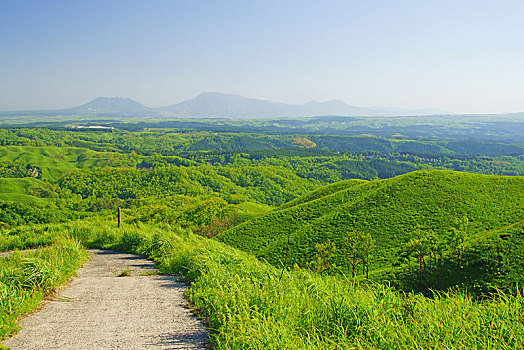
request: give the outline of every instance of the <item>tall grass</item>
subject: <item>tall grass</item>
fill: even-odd
[[[189,299],[204,314],[210,316],[210,325],[215,331],[212,336],[217,349],[415,349],[419,348],[470,349],[519,348],[524,337],[523,311],[524,299],[519,292],[515,297],[501,294],[490,300],[479,303],[460,291],[440,294],[431,299],[420,295],[398,293],[391,288],[380,284],[360,285],[339,277],[319,276],[299,269],[285,273],[281,279],[277,270],[248,257],[213,243],[186,258],[192,280]],[[178,269],[175,262],[173,269]]]
[[[63,232],[79,239],[87,245],[133,252],[154,259],[165,273],[181,273],[192,286],[186,293],[192,306],[199,314],[208,318],[211,338],[215,349],[522,349],[524,336],[524,296],[518,291],[513,295],[499,294],[488,300],[479,301],[458,290],[447,293],[435,294],[432,299],[420,295],[397,292],[388,286],[377,284],[359,284],[340,276],[320,276],[298,268],[286,270],[282,276],[280,270],[249,255],[219,242],[203,238],[178,228],[141,225],[119,229],[103,222],[90,222],[81,221],[62,225]]]
[[[362,285],[339,276],[320,276],[298,268],[285,272],[281,278],[281,271],[244,253],[219,242],[203,238],[183,230],[148,226],[130,227],[118,230],[110,225],[78,223],[68,231],[84,240],[87,244],[130,251],[155,259],[163,271],[169,273],[182,273],[192,286],[186,294],[194,308],[202,315],[208,317],[212,340],[216,349],[476,349],[521,349],[524,336],[524,299],[520,291],[511,296],[500,293],[489,300],[477,301],[461,291],[437,294],[431,299],[421,295],[400,293],[387,286],[378,284]]]
[[[48,246],[52,244],[62,237],[67,236],[67,233],[64,229],[64,225],[60,224],[46,224],[42,225],[20,226],[16,228],[8,230],[0,230],[0,251],[6,251],[18,249],[20,250],[29,249]]]
[[[87,255],[85,250],[78,241],[73,239],[62,238],[50,246],[23,253],[15,252],[11,255],[0,259],[0,339],[4,338],[17,330],[17,318],[22,315],[36,308],[41,300],[58,286],[64,283],[86,259]]]

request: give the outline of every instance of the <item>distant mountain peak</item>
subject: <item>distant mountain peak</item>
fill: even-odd
[[[71,110],[77,113],[104,113],[127,114],[138,115],[151,114],[155,114],[152,109],[144,105],[129,98],[119,97],[98,97],[93,100],[80,106],[72,108]]]
[[[205,91],[194,98],[171,106],[156,109],[160,114],[175,117],[214,117],[237,118],[269,118],[292,117],[308,117],[328,115],[347,116],[387,116],[410,115],[445,114],[445,112],[437,113],[435,109],[413,110],[398,108],[371,108],[352,106],[340,100],[331,100],[322,102],[313,101],[300,105],[281,103],[261,99],[249,98],[239,95]]]
[[[157,109],[161,114],[178,117],[226,117],[233,118],[268,118],[291,117],[303,117],[325,115],[329,114],[346,115],[366,115],[365,110],[347,105],[341,101],[316,102],[312,102],[302,105],[297,105],[275,102],[261,99],[249,98],[240,95],[228,94],[217,92],[204,92],[192,99],[167,107]]]
[[[414,110],[401,108],[365,107],[351,106],[340,100],[318,101],[311,101],[301,105],[275,102],[265,99],[249,98],[244,96],[219,92],[205,91],[193,98],[170,106],[159,108],[150,108],[138,102],[126,97],[98,97],[87,103],[73,108],[47,111],[41,111],[48,115],[54,113],[58,115],[71,114],[133,116],[162,116],[191,118],[206,117],[261,119],[289,117],[344,116],[358,117],[375,116],[411,116],[434,115],[445,115],[450,113],[433,108]],[[22,113],[34,113],[29,110]]]
[[[244,96],[233,94],[229,94],[220,92],[212,91],[205,91],[196,96],[198,97],[215,96],[233,96],[242,97]]]

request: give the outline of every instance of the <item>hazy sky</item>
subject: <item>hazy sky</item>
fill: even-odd
[[[153,107],[169,105],[191,98],[204,91],[216,91],[291,103],[339,99],[356,106],[435,107],[458,113],[486,113],[524,111],[524,2],[497,0],[395,0],[251,1],[200,1],[114,0],[56,1],[0,0],[0,109],[66,108],[81,104],[99,96],[117,96],[128,97]]]

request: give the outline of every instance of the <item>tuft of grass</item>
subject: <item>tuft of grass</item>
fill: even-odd
[[[144,276],[153,276],[158,275],[158,271],[156,270],[151,270],[147,271],[140,273]]]
[[[130,269],[126,269],[122,270],[118,275],[117,273],[117,277],[128,277],[132,276],[131,273]]]
[[[53,293],[57,287],[66,282],[82,264],[87,258],[87,253],[78,240],[67,238],[62,238],[50,246],[23,253],[15,252],[8,257],[0,259],[0,340],[17,331],[17,321],[18,317],[35,309],[43,298]]]

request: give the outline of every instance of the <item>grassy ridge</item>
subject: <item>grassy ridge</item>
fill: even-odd
[[[86,252],[76,240],[61,238],[59,241],[47,247],[24,253],[15,252],[11,256],[0,258],[0,339],[4,338],[17,330],[17,318],[22,315],[36,308],[43,297],[53,292],[54,288],[62,284],[73,275],[75,270],[79,268],[87,256]]]
[[[517,349],[524,334],[524,326],[521,322],[524,300],[520,292],[512,296],[500,294],[479,303],[461,292],[444,293],[429,299],[419,295],[399,293],[384,285],[360,285],[340,276],[320,276],[301,269],[282,271],[257,260],[252,256],[216,241],[202,238],[184,230],[144,225],[125,227],[119,230],[113,225],[98,221],[41,226],[36,235],[51,231],[76,236],[89,246],[117,249],[137,253],[156,260],[165,273],[184,273],[191,285],[188,296],[194,308],[209,318],[212,341],[215,349],[424,349],[432,348],[465,349]],[[22,230],[30,231],[29,227]]]
[[[254,254],[277,266],[286,260],[289,267],[296,263],[303,266],[315,256],[315,244],[329,240],[341,247],[345,239],[355,231],[370,233],[375,240],[376,250],[371,266],[376,270],[382,270],[400,262],[399,258],[409,241],[415,238],[416,231],[433,232],[437,238],[442,240],[452,231],[457,229],[457,220],[468,218],[468,223],[464,230],[464,240],[471,239],[486,232],[499,229],[524,219],[524,207],[521,200],[524,193],[524,177],[489,176],[448,171],[429,170],[410,173],[390,179],[365,183],[355,186],[351,182],[342,190],[311,201],[304,200],[301,204],[274,211],[233,228],[218,236],[219,240]],[[337,251],[333,260],[347,272],[349,268],[348,263],[342,252]],[[454,249],[449,242],[444,250]]]
[[[51,197],[56,195],[52,186],[45,182],[31,177],[26,177],[24,178],[0,178],[0,199],[21,202],[27,204],[32,204],[45,201],[47,197]]]
[[[300,204],[312,201],[332,194],[358,185],[366,183],[368,181],[357,179],[349,179],[351,180],[346,180],[327,185],[320,188],[309,193],[299,197],[286,203],[279,207],[279,211],[280,210],[299,205]]]
[[[126,156],[118,153],[106,152],[98,152],[82,148],[66,147],[55,147],[49,146],[43,147],[21,146],[5,146],[0,148],[0,158],[12,161],[22,161],[26,163],[40,168],[42,179],[55,181],[65,173],[85,168],[90,168],[96,166],[121,166],[128,165],[128,161]]]

